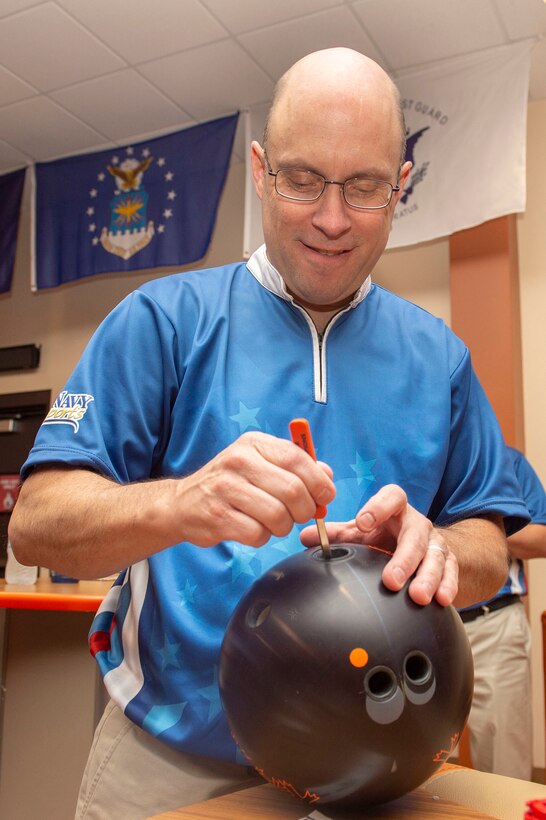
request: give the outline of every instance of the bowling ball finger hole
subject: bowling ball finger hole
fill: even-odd
[[[330,558],[326,556],[321,548],[316,549],[313,553],[312,556],[314,560],[323,561],[327,562],[345,560],[354,555],[354,549],[344,546],[331,545],[330,550]]]
[[[394,672],[390,669],[386,667],[376,667],[368,672],[365,678],[364,683],[366,694],[374,700],[379,701],[383,701],[392,697],[396,692],[398,687],[396,678]]]
[[[404,672],[407,679],[412,683],[418,685],[424,685],[428,683],[432,677],[433,672],[431,660],[423,652],[415,651],[407,655],[404,662]]]
[[[247,612],[245,620],[247,626],[252,629],[256,629],[265,623],[271,611],[271,603],[264,601],[260,601],[253,604]]]

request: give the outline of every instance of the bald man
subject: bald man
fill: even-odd
[[[111,699],[98,729],[82,784],[77,817],[142,817],[252,784],[255,776],[231,738],[219,698],[217,673],[222,637],[235,606],[257,577],[288,554],[318,543],[316,527],[296,528],[312,519],[317,504],[329,504],[328,529],[330,540],[378,545],[394,552],[383,573],[383,583],[394,592],[407,585],[415,603],[466,606],[493,595],[505,580],[507,557],[506,537],[529,520],[496,421],[474,374],[467,349],[440,320],[371,283],[371,273],[384,250],[396,207],[412,166],[404,160],[404,125],[396,88],[380,67],[363,55],[347,49],[329,49],[303,57],[279,80],[262,143],[252,143],[251,161],[257,195],[261,198],[265,243],[248,262],[157,279],[129,295],[100,326],[64,389],[70,397],[87,396],[77,425],[44,424],[22,472],[24,483],[11,521],[10,539],[19,562],[49,566],[74,577],[91,578],[121,571],[94,622],[89,641]],[[288,421],[297,415],[309,417],[320,461],[315,463],[288,439]]]

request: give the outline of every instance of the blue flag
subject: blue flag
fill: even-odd
[[[0,177],[0,293],[10,292],[15,258],[18,226],[26,169],[23,168]]]
[[[100,273],[121,272],[189,264],[204,256],[211,240],[219,201],[227,173],[238,118],[236,114],[161,137],[128,146],[49,162],[36,164],[35,211],[34,215],[35,251],[34,289],[51,288]]]

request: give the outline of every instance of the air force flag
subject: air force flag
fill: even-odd
[[[238,118],[236,114],[130,146],[38,164],[35,168],[33,290],[51,288],[100,273],[121,272],[188,264],[204,257],[211,239],[219,201],[227,173]]]

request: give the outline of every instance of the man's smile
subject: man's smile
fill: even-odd
[[[340,256],[344,254],[349,253],[349,249],[326,249],[315,247],[304,242],[302,242],[305,248],[319,254],[323,256],[332,256],[330,257]]]

